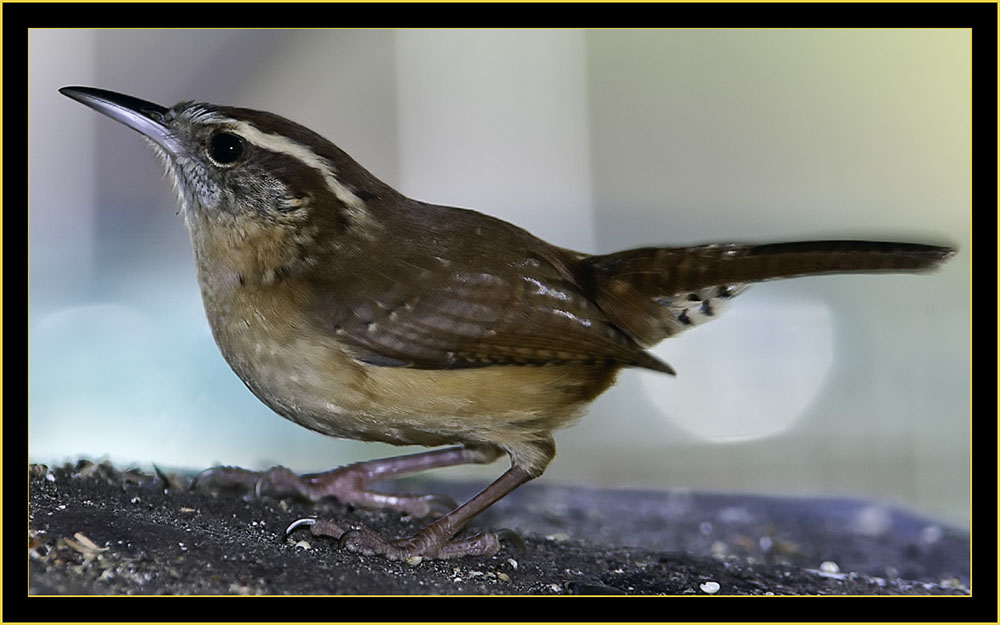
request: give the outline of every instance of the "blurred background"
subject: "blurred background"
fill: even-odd
[[[187,234],[157,160],[136,133],[56,93],[60,86],[87,84],[168,105],[192,99],[272,111],[306,125],[335,142],[380,178],[418,200],[468,207],[511,221],[558,245],[598,253],[642,245],[836,238],[894,239],[955,245],[960,253],[934,275],[820,277],[756,285],[731,303],[720,319],[660,345],[654,351],[678,370],[678,377],[626,371],[580,423],[555,435],[560,454],[542,479],[550,483],[712,491],[849,496],[902,507],[967,528],[970,511],[970,36],[967,30],[224,30],[32,30],[29,37],[29,459],[38,462],[107,458],[124,465],[201,468],[217,463],[263,468],[279,463],[305,472],[413,450],[326,438],[279,418],[252,396],[222,360],[205,322]],[[487,481],[506,466],[438,470],[437,476]]]

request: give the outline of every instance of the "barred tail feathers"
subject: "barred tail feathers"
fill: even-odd
[[[921,272],[932,270],[955,253],[948,247],[906,243],[862,241],[807,241],[770,244],[719,244],[674,248],[640,248],[589,258],[586,265],[595,300],[610,318],[643,346],[649,347],[663,339],[715,317],[725,302],[741,292],[752,282],[811,275],[853,273]]]

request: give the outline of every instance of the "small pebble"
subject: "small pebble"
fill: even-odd
[[[701,584],[700,589],[704,592],[708,594],[713,594],[717,593],[720,589],[720,583],[713,581],[709,581]]]

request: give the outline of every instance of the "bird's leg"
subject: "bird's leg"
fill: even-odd
[[[476,495],[443,517],[430,524],[412,537],[396,540],[385,540],[374,532],[363,527],[344,528],[332,521],[321,519],[303,519],[292,524],[285,532],[290,532],[303,525],[311,525],[312,534],[337,538],[345,549],[367,555],[380,555],[393,560],[402,560],[416,557],[432,559],[446,559],[467,556],[493,555],[499,551],[501,538],[513,538],[520,544],[520,537],[508,530],[481,532],[471,537],[455,541],[450,540],[470,520],[516,488],[534,477],[518,465],[513,465],[510,469]]]
[[[414,517],[426,516],[435,508],[447,510],[455,507],[455,502],[447,497],[436,495],[393,495],[368,490],[367,486],[373,482],[415,473],[435,468],[474,463],[490,463],[498,457],[499,451],[489,448],[463,446],[448,448],[384,459],[356,463],[325,472],[299,476],[285,467],[275,467],[260,473],[229,467],[214,468],[202,473],[196,480],[197,488],[240,485],[246,487],[253,487],[257,495],[288,496],[299,496],[314,502],[328,496],[333,496],[343,503],[366,507],[395,509]]]
[[[332,521],[316,519],[302,519],[290,525],[286,530],[286,536],[300,526],[310,525],[313,534],[336,538],[348,550],[369,555],[381,555],[392,560],[407,560],[411,558],[445,559],[474,555],[492,555],[499,551],[501,538],[513,538],[519,545],[524,546],[519,537],[508,529],[497,532],[482,532],[471,537],[458,540],[451,540],[469,521],[522,484],[540,475],[555,455],[555,446],[550,434],[530,441],[509,444],[505,448],[511,459],[511,467],[495,481],[464,503],[411,537],[395,540],[386,540],[370,530],[360,526],[343,527]]]

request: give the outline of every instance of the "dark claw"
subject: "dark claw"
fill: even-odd
[[[288,526],[285,531],[285,535],[286,539],[292,532],[301,527],[310,527],[310,533],[314,536],[322,536],[340,540],[347,530],[333,521],[328,519],[321,519],[314,517],[307,517],[295,521]]]
[[[458,507],[458,503],[450,497],[442,495],[437,495],[432,494],[421,497],[422,500],[428,503],[430,513],[436,511],[445,514]]]
[[[389,545],[375,533],[363,527],[355,527],[343,533],[338,540],[338,546],[349,551],[362,553],[364,555],[372,555],[380,553],[384,554]]]
[[[386,540],[365,527],[359,526],[343,527],[330,520],[309,517],[296,520],[285,529],[285,540],[298,528],[309,526],[313,535],[330,537],[337,541],[340,548],[365,555],[381,555],[391,560],[407,560],[411,558],[448,559],[466,556],[492,556],[500,550],[502,541],[508,542],[521,552],[525,550],[525,543],[517,533],[509,529],[502,529],[495,532],[482,532],[469,538],[439,543],[434,538],[429,538],[422,533],[409,538],[396,540]]]
[[[205,488],[216,490],[236,490],[247,491],[251,489],[259,479],[259,473],[236,467],[217,466],[202,471],[196,475],[190,486],[190,490],[197,490]]]
[[[189,490],[194,491],[198,489],[199,485],[199,481],[208,473],[215,470],[214,468],[210,468],[201,471],[196,475],[193,478],[189,487]]]
[[[317,522],[317,517],[308,517],[295,520],[285,529],[283,542],[287,541],[291,534],[297,529],[301,527],[314,526]]]
[[[304,478],[282,466],[276,466],[265,471],[253,474],[256,478],[253,484],[253,490],[255,497],[259,500],[264,498],[265,493],[276,497],[297,496],[312,501],[316,501],[306,491]]]
[[[494,533],[499,541],[508,542],[520,552],[524,552],[526,549],[526,545],[521,536],[511,529],[504,528],[494,531]]]

